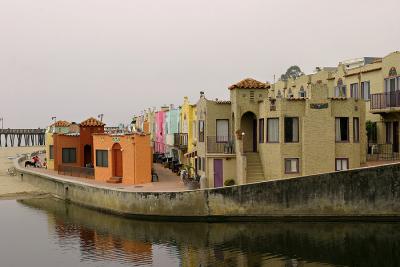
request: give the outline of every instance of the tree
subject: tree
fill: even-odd
[[[290,78],[295,79],[305,74],[301,71],[300,66],[294,65],[292,66],[291,66],[287,69],[286,73],[281,75],[280,80],[285,81],[286,81]]]

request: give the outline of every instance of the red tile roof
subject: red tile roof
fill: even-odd
[[[269,84],[261,82],[251,78],[247,78],[233,85],[232,85],[228,88],[229,90],[236,89],[267,89],[269,85]]]
[[[102,126],[106,125],[102,122],[92,117],[80,123],[80,126],[88,127],[93,126]]]
[[[67,121],[62,120],[58,120],[60,121],[57,121],[50,126],[61,127],[66,127],[70,126],[71,123]]]

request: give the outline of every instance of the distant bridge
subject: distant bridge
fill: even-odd
[[[0,129],[0,147],[4,146],[5,147],[12,146],[10,147],[17,146],[40,146],[45,145],[45,129],[36,129]]]

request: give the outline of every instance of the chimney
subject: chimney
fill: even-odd
[[[204,91],[200,91],[200,98],[204,98],[205,96],[205,95]]]

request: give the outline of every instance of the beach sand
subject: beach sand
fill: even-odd
[[[22,182],[18,176],[12,176],[8,175],[7,170],[13,166],[12,160],[8,159],[9,156],[13,157],[17,154],[29,153],[40,150],[44,150],[44,147],[0,147],[0,199],[11,199],[33,197],[44,195],[42,194],[39,189],[27,183]]]

